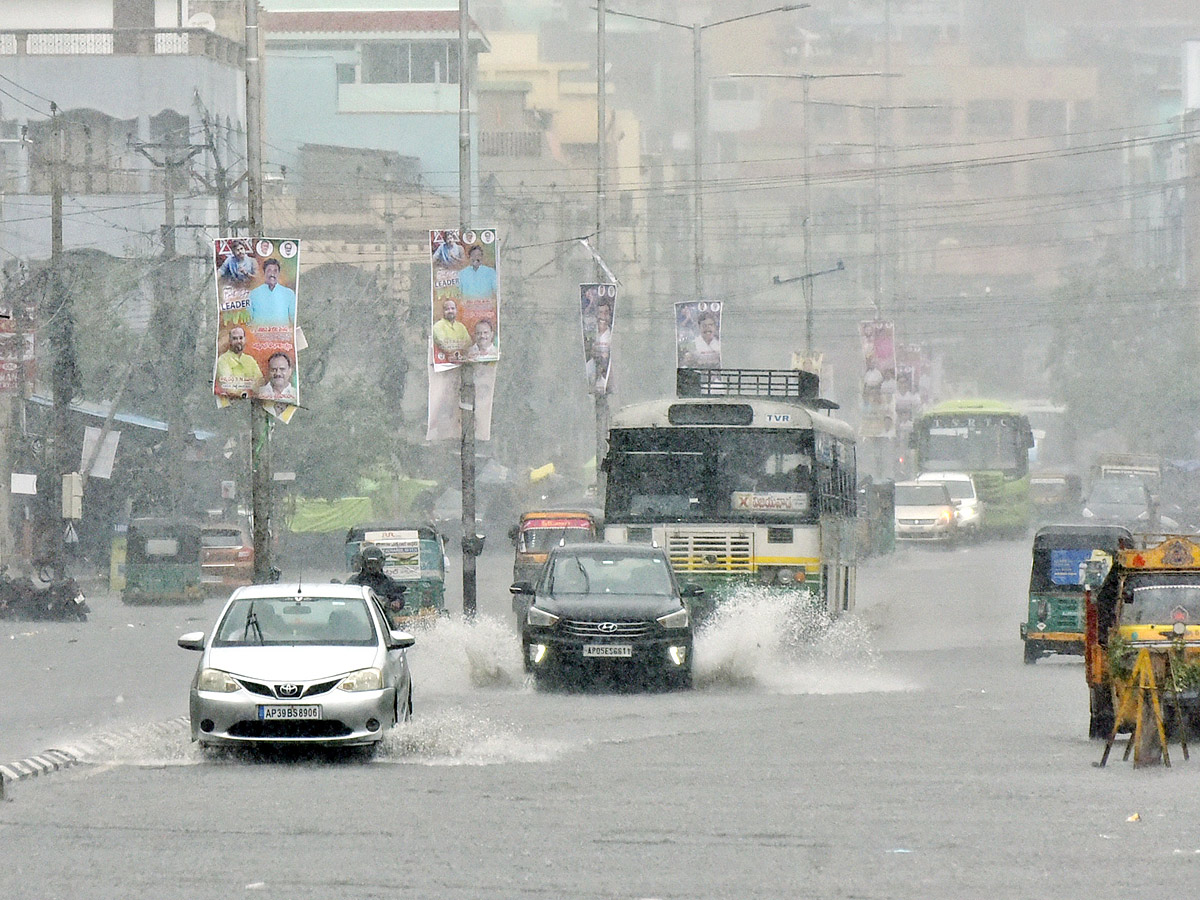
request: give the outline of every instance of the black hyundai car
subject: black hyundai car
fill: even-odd
[[[692,584],[679,586],[665,553],[659,548],[639,545],[588,543],[553,547],[536,584],[517,582],[510,589],[514,594],[531,595],[531,602],[522,627],[522,646],[526,669],[534,673],[539,687],[605,677],[622,686],[659,682],[678,688],[690,687],[692,675],[693,617],[686,602],[701,597],[704,589]]]

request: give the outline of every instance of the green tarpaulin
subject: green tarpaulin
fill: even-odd
[[[295,510],[289,522],[289,530],[294,533],[323,533],[344,532],[353,526],[375,519],[371,497],[349,497],[331,501],[327,500],[298,498],[295,502]]]

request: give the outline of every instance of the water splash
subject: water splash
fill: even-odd
[[[453,618],[440,618],[412,628],[418,643],[408,652],[417,694],[464,694],[474,689],[494,687],[524,687],[526,679],[520,652],[520,640],[507,621],[489,617],[478,617],[472,621]]]
[[[500,726],[483,716],[461,709],[445,709],[423,716],[419,714],[410,722],[398,726],[387,733],[379,748],[377,759],[382,762],[418,763],[432,766],[465,765],[491,765],[515,762],[546,762],[559,756],[569,748],[567,742],[528,738],[515,725]]]
[[[695,637],[695,682],[698,687],[761,688],[772,692],[794,694],[833,694],[913,690],[914,686],[881,670],[879,656],[872,643],[870,630],[864,622],[850,614],[831,622],[824,612],[815,608],[810,594],[786,592],[764,587],[743,587],[721,604]]]

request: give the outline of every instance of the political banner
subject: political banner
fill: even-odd
[[[221,407],[238,398],[262,401],[269,412],[287,422],[299,401],[296,324],[299,271],[299,241],[287,239],[255,238],[229,238],[214,240],[214,261],[218,301],[218,329],[212,387]]]
[[[500,357],[498,256],[496,229],[466,230],[446,229],[430,231],[430,249],[432,261],[431,306],[431,331],[433,346],[433,364],[435,371],[444,371],[466,362],[495,362]]]
[[[675,303],[677,359],[677,368],[719,368],[721,364],[721,344],[720,340],[722,301],[681,301]]]
[[[585,375],[590,392],[597,395],[607,395],[613,392],[611,364],[612,358],[612,341],[617,293],[617,285],[609,283],[580,283],[580,303]]]
[[[896,408],[895,403],[897,386],[896,373],[896,358],[893,323],[881,321],[862,321],[860,325],[860,335],[864,364],[862,387],[862,408],[861,431],[862,437],[895,437]]]

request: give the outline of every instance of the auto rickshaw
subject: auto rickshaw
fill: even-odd
[[[380,547],[384,554],[384,572],[393,579],[405,585],[405,619],[410,621],[420,617],[441,615],[445,613],[444,585],[446,562],[444,537],[430,524],[421,525],[386,523],[376,523],[351,527],[347,534],[345,546],[347,568],[352,572],[358,571],[360,550],[365,543]]]
[[[128,526],[125,568],[125,583],[121,599],[125,604],[152,603],[202,602],[205,597],[201,559],[201,528],[198,523],[179,519],[148,517],[133,519]]]
[[[599,517],[582,508],[561,510],[531,510],[522,514],[517,525],[510,529],[509,536],[514,545],[513,582],[535,582],[552,548],[561,544],[593,542],[598,540]],[[513,607],[519,626],[523,624],[529,603],[529,595],[513,594]]]
[[[1085,644],[1084,598],[1085,592],[1085,574],[1100,572],[1101,577],[1111,568],[1117,549],[1132,546],[1132,533],[1124,527],[1111,525],[1050,525],[1037,530],[1033,543],[1033,556],[1026,621],[1020,623],[1020,633],[1024,646],[1024,662],[1031,665],[1046,653],[1082,655]]]

